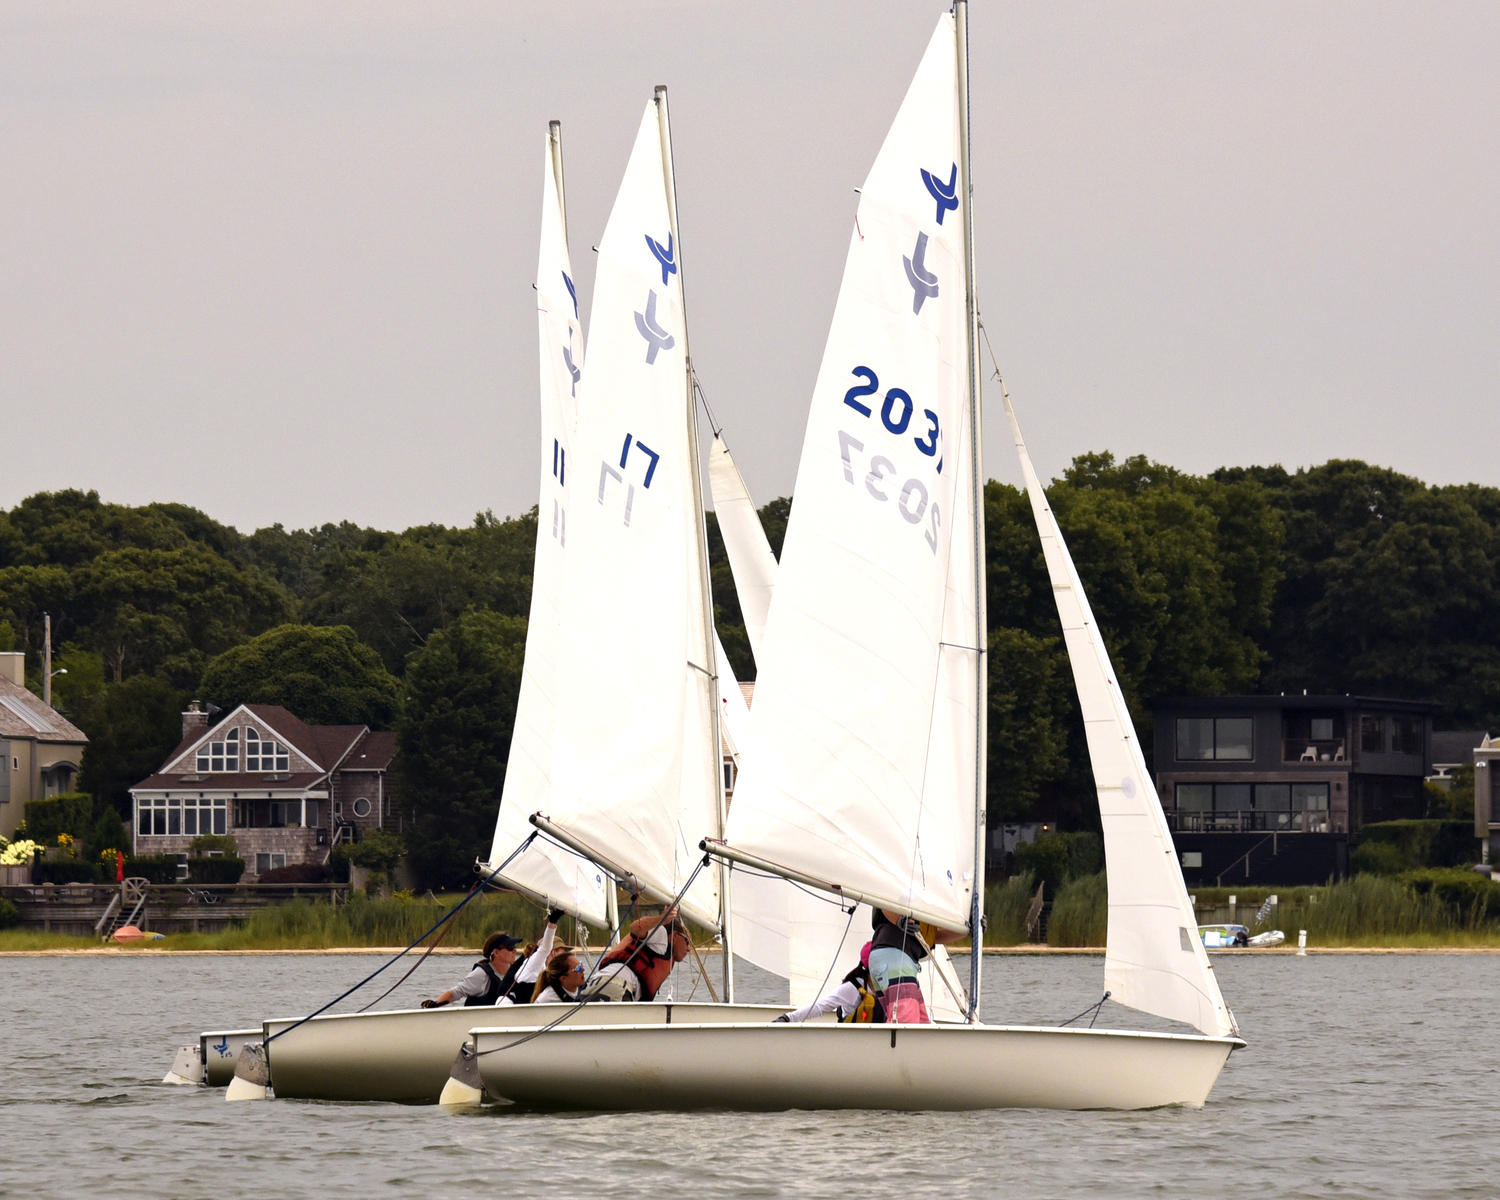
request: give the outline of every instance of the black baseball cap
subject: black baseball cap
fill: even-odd
[[[487,959],[496,949],[513,950],[522,945],[522,940],[505,932],[491,934],[484,943],[483,952]]]

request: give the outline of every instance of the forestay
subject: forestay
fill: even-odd
[[[695,515],[689,399],[681,279],[665,184],[664,154],[654,103],[648,104],[598,255],[590,328],[589,369],[580,386],[569,473],[575,502],[569,512],[568,564],[553,762],[551,819],[570,835],[630,870],[659,899],[676,895],[701,857],[696,843],[718,825],[719,748],[714,730],[718,700],[703,600],[703,550]],[[683,901],[683,912],[702,925],[718,927],[719,915],[714,871],[704,871]]]
[[[1137,1009],[1192,1025],[1207,1035],[1224,1036],[1238,1032],[1197,931],[1197,922],[1181,874],[1170,833],[1105,646],[1073,562],[1026,450],[1009,398],[1005,402],[1042,546],[1077,689],[1102,819],[1109,896],[1105,984],[1114,1000]]]
[[[709,482],[719,528],[730,563],[742,615],[752,654],[759,660],[767,615],[775,585],[777,565],[745,483],[721,437],[715,436],[709,455]]]
[[[950,560],[958,507],[972,502],[962,483],[969,425],[964,255],[958,208],[959,119],[954,18],[944,15],[862,191],[843,282],[811,407],[789,526],[766,626],[745,758],[726,837],[732,848],[898,906],[921,910],[955,931],[968,928],[973,852],[975,735],[956,732],[956,714],[966,707],[972,726],[976,699],[948,681],[947,655],[978,657],[973,634],[951,610],[955,576]]]
[[[583,343],[568,247],[560,179],[561,160],[555,125],[548,135],[541,236],[536,283],[540,361],[541,437],[538,527],[525,658],[505,782],[489,863],[498,868],[531,834],[530,813],[549,810],[554,737],[571,472],[571,436],[576,414],[576,395],[583,366]],[[602,928],[607,925],[605,878],[600,870],[578,855],[538,839],[506,867],[500,882],[510,883],[568,909],[586,923]]]

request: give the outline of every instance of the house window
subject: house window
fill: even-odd
[[[239,747],[240,730],[236,728],[228,731],[223,739],[210,742],[200,747],[197,754],[196,765],[198,773],[219,772],[237,772],[239,768]]]
[[[138,799],[137,806],[138,833],[147,836],[222,834],[226,832],[227,807],[224,799],[182,798]]]
[[[1397,717],[1392,720],[1393,730],[1392,747],[1393,751],[1404,754],[1420,755],[1423,749],[1422,722],[1420,718],[1406,717]]]
[[[1253,719],[1236,717],[1232,718],[1178,718],[1176,724],[1177,760],[1182,761],[1209,760],[1249,760],[1253,758]]]
[[[735,769],[733,763],[725,762],[723,765],[723,774],[724,788],[726,792],[732,791],[735,783]]]
[[[239,828],[253,828],[253,802],[249,800],[242,800],[236,799],[234,803],[234,827]]]
[[[319,823],[319,802],[311,800],[303,802],[304,811],[303,816],[303,825],[307,827],[316,827]]]
[[[270,871],[286,867],[286,853],[257,853],[256,858],[256,875],[263,875]]]
[[[285,801],[272,801],[270,805],[270,826],[274,828],[299,827],[303,824],[302,800],[287,800]],[[314,815],[317,807],[313,805]]]
[[[1382,753],[1386,751],[1385,730],[1385,718],[1379,715],[1363,714],[1360,719],[1360,743],[1362,752],[1371,753]]]
[[[259,733],[253,729],[246,729],[245,734],[245,771],[289,772],[289,752],[286,746],[274,741],[261,739]]]
[[[1327,812],[1329,805],[1329,785],[1325,783],[1311,783],[1291,785],[1291,809],[1298,812]]]
[[[361,796],[353,802],[353,812],[356,817],[364,818],[369,816],[372,810],[372,806],[370,800]]]
[[[1176,808],[1181,811],[1204,812],[1213,810],[1213,784],[1177,784],[1176,789]]]

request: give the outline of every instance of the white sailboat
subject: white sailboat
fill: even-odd
[[[976,329],[968,184],[966,3],[943,17],[863,190],[842,289],[810,414],[791,521],[769,608],[745,758],[725,841],[704,843],[716,856],[852,900],[865,900],[950,930],[978,930],[983,891],[984,745],[982,543]],[[1056,526],[1042,525],[1048,558],[1069,638],[1104,814],[1111,889],[1109,980],[1120,982],[1123,1003],[1196,1025],[1197,1035],[977,1024],[980,955],[973,955],[965,1025],[595,1025],[587,1012],[538,1038],[501,1028],[473,1030],[480,1072],[489,1091],[516,1101],[595,1107],[655,1105],[660,1107],[962,1109],[1008,1106],[1123,1108],[1202,1104],[1238,1039],[1202,950],[1179,923],[1186,898],[1156,802],[1122,704],[1105,704],[1113,676]],[[1051,518],[1032,478],[1038,523]]]

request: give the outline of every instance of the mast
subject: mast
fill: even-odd
[[[708,563],[708,552],[698,436],[693,364],[689,347],[684,275],[681,271],[682,255],[666,85],[658,85],[654,92],[671,235],[675,244],[683,313],[683,346],[687,383],[685,395],[694,522],[699,551],[700,599],[703,610],[703,644],[697,648],[701,663],[695,664],[708,679],[707,695],[710,712],[710,760],[713,765],[717,838],[723,839],[727,817],[723,780],[721,720],[714,620]],[[720,935],[723,948],[723,988],[725,1003],[734,1002],[733,961],[731,942],[730,863],[719,860]]]
[[[966,269],[966,316],[968,396],[970,423],[970,442],[975,594],[975,645],[978,652],[974,793],[975,832],[971,919],[970,1022],[976,1024],[980,999],[987,826],[986,804],[987,688],[987,624],[985,582],[982,429],[979,386],[978,310],[976,293],[970,161],[971,124],[968,63],[967,0],[954,0],[960,128],[959,184],[962,201],[960,208]]]
[[[567,243],[568,233],[561,139],[561,122],[555,119],[549,121],[548,144],[562,227],[563,241]]]

